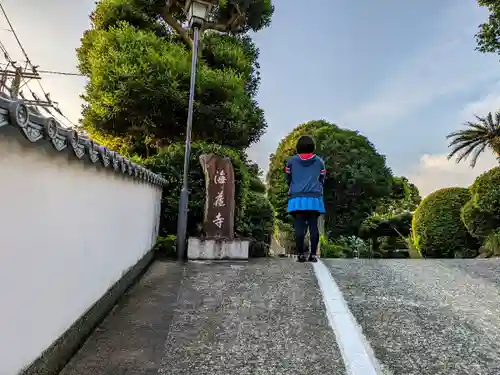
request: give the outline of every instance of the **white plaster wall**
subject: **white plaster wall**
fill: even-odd
[[[137,181],[110,170],[101,169],[50,150],[44,151],[33,145],[23,146],[13,137],[0,136],[0,375],[13,375],[34,360],[68,328],[153,246],[157,232],[161,190],[147,183]]]

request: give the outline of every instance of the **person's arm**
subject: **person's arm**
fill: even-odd
[[[288,160],[285,166],[285,169],[284,169],[287,185],[290,186],[292,178],[291,165],[290,160]]]
[[[319,180],[322,185],[324,185],[326,177],[326,169],[325,164],[323,160],[321,160],[321,168]]]

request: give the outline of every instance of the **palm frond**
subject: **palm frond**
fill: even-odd
[[[477,160],[481,153],[483,153],[488,145],[487,143],[483,143],[483,144],[478,147],[480,148],[475,148],[473,153],[472,156],[470,164],[471,168],[474,168],[477,162]]]
[[[475,142],[477,143],[473,143],[467,147],[464,147],[459,150],[461,151],[456,160],[457,163],[467,160],[471,154],[477,147],[482,145],[482,143],[481,143]],[[476,160],[472,159],[471,162],[471,167],[474,167],[476,163]]]
[[[448,158],[449,160],[453,157],[458,153],[469,147],[475,148],[476,147],[482,143],[482,141],[474,140],[468,140],[466,143],[465,141],[460,143],[460,144],[455,147],[453,147],[451,152],[449,153]]]
[[[494,145],[500,142],[500,110],[494,113],[490,112],[484,117],[475,115],[476,122],[469,121],[464,124],[466,128],[448,134],[446,138],[449,140],[449,147],[451,150],[448,156],[448,160],[456,156],[456,162],[458,163],[471,157],[470,163],[471,167],[475,166],[478,158],[488,146],[496,152]]]

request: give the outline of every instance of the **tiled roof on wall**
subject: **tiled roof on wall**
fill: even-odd
[[[76,158],[83,161],[87,159],[94,164],[98,164],[105,168],[110,168],[116,173],[120,173],[145,182],[160,186],[165,185],[165,180],[160,176],[137,164],[132,162],[119,154],[99,144],[87,137],[79,133],[74,129],[62,127],[54,118],[41,115],[36,108],[24,104],[23,100],[13,99],[4,93],[0,93],[0,128],[7,126],[13,126],[27,139],[33,144],[50,143],[56,151],[62,152],[69,149]]]

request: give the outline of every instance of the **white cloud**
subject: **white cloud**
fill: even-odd
[[[483,116],[490,112],[495,112],[500,110],[500,83],[499,81],[489,93],[478,100],[470,103],[465,106],[461,114],[461,117],[467,120],[474,120],[470,117],[474,115]]]
[[[418,187],[423,197],[436,190],[447,187],[469,187],[477,177],[484,172],[494,167],[499,165],[494,155],[490,152],[485,152],[479,158],[475,168],[471,168],[467,162],[457,163],[453,160],[447,160],[447,154],[435,155],[423,155],[415,172],[408,176],[409,180]]]
[[[488,170],[499,165],[495,155],[490,150],[486,150],[479,157],[475,168],[471,168],[468,159],[457,164],[454,160],[447,160],[447,153],[437,154],[424,154],[421,158],[419,164],[413,168],[413,172],[408,174],[410,181],[416,184],[423,196],[441,188],[458,186],[461,187],[468,187],[479,175]],[[467,104],[459,114],[459,120],[463,122],[469,120],[474,120],[473,115],[483,116],[490,112],[494,112],[500,109],[500,82],[493,86],[489,93],[476,100]]]

